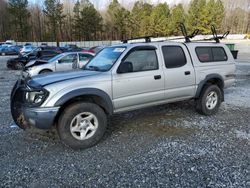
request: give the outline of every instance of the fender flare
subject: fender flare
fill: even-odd
[[[68,93],[64,95],[56,101],[55,106],[61,106],[63,105],[70,100],[77,97],[87,96],[89,95],[99,97],[101,100],[102,105],[101,105],[110,115],[113,114],[113,104],[111,99],[107,93],[99,89],[91,88],[81,88],[83,89],[78,89],[71,91]]]
[[[209,80],[214,79],[220,80],[220,84],[222,85],[218,86],[221,88],[223,101],[224,101],[224,90],[223,92],[224,84],[224,80],[222,76],[218,74],[210,74],[206,76],[204,80],[203,80],[199,83],[196,91],[195,98],[199,98],[200,95],[204,86]]]

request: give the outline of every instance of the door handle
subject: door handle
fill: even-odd
[[[190,75],[191,74],[190,71],[185,71],[185,75]]]
[[[161,79],[161,75],[155,75],[154,78],[155,80],[160,79]]]

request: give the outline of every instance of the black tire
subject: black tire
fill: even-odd
[[[47,70],[43,70],[38,73],[40,74],[47,74],[52,72],[53,71],[49,70],[45,69]]]
[[[209,85],[205,85],[201,93],[199,98],[196,102],[196,109],[198,113],[205,115],[211,115],[215,114],[218,110],[222,101],[222,93],[220,88],[216,85],[208,84]],[[215,98],[217,94],[217,97],[217,103],[214,103],[214,105],[206,105],[207,103],[207,99],[208,95],[212,93],[212,92],[217,93],[215,94],[214,95]]]
[[[24,64],[21,62],[17,62],[15,65],[15,69],[18,70],[22,70],[24,68]]]
[[[107,117],[103,110],[97,105],[93,103],[83,102],[79,102],[71,105],[64,110],[61,114],[59,118],[57,128],[59,136],[63,144],[70,147],[74,149],[83,149],[88,148],[93,146],[99,142],[103,136],[106,130],[107,124]],[[98,125],[94,133],[91,137],[84,140],[80,140],[74,137],[72,132],[70,128],[73,121],[76,116],[84,112],[93,114],[96,118],[98,123]]]

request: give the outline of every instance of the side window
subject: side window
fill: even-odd
[[[187,62],[185,54],[183,50],[180,46],[163,46],[162,49],[164,60],[166,68],[176,68],[184,66],[186,63]]]
[[[71,54],[64,56],[60,61],[60,63],[72,63],[77,60],[77,58],[76,54]]]
[[[227,56],[224,49],[221,47],[214,47],[212,48],[213,60],[216,61],[227,61]]]
[[[130,72],[134,72],[145,71],[154,70],[158,69],[158,63],[157,56],[155,50],[136,50],[138,51],[134,51],[128,55],[128,57],[122,62],[128,62],[130,63],[132,67],[132,71]]]
[[[93,57],[91,55],[87,54],[83,54],[79,53],[79,61],[88,61],[92,59]]]
[[[207,62],[226,61],[228,60],[226,59],[228,59],[224,49],[221,47],[197,47],[196,49],[196,53],[200,62],[204,63]]]
[[[209,47],[197,47],[196,49],[196,53],[200,62],[212,62],[213,60],[212,53],[212,49]]]

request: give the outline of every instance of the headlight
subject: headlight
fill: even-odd
[[[34,66],[32,67],[28,67],[27,70],[30,71],[35,69],[37,67]]]
[[[25,96],[26,102],[30,105],[37,106],[41,104],[42,104],[47,97],[48,96],[48,92],[46,91],[40,90],[42,91],[27,91]]]

